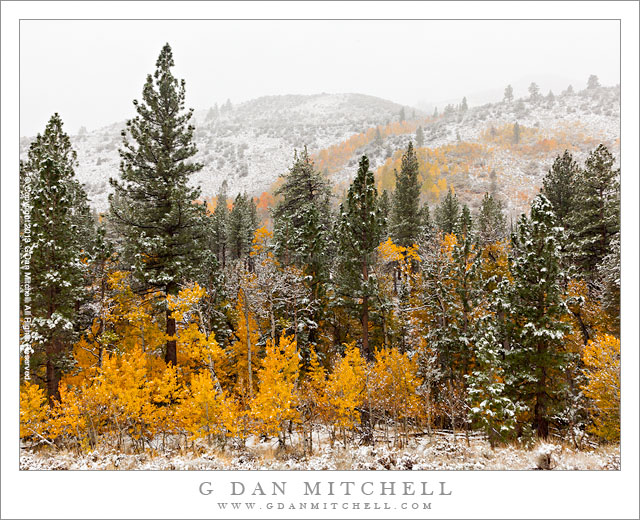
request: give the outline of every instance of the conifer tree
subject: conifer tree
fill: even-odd
[[[463,97],[460,107],[460,111],[464,113],[465,112],[468,110],[468,106],[466,97]]]
[[[390,233],[395,244],[404,247],[408,247],[415,244],[420,234],[420,209],[419,205],[420,187],[418,180],[419,164],[411,140],[406,151],[402,156],[401,169],[399,175],[396,171],[396,186],[393,196],[393,201],[391,214]]]
[[[518,123],[517,121],[514,125],[513,130],[513,141],[515,144],[519,144],[520,142],[521,131]]]
[[[229,255],[232,260],[247,259],[250,252],[255,231],[257,228],[257,217],[253,201],[248,198],[246,194],[238,194],[235,200],[231,211],[229,215],[228,228],[228,233]]]
[[[416,146],[421,148],[424,144],[424,132],[422,126],[419,126],[416,132]]]
[[[511,85],[507,85],[504,92],[504,101],[510,104],[513,100],[513,89]]]
[[[619,180],[620,170],[614,168],[614,159],[608,150],[604,145],[599,145],[587,158],[584,169],[580,170],[576,180],[575,201],[576,209],[573,213],[571,226],[575,237],[576,262],[590,277],[594,277],[597,267],[610,251],[611,241],[619,234],[620,226],[620,184]]]
[[[364,155],[360,160],[357,174],[350,187],[346,202],[341,206],[339,227],[340,245],[340,266],[337,275],[339,285],[338,293],[357,303],[362,327],[362,352],[369,359],[373,358],[369,343],[369,311],[370,301],[376,293],[375,279],[371,277],[371,266],[375,261],[375,253],[382,236],[383,220],[378,202],[373,172],[369,168],[369,159]]]
[[[185,82],[175,78],[171,72],[174,62],[171,48],[167,43],[163,48],[156,63],[156,73],[148,75],[143,90],[142,102],[134,100],[137,116],[127,122],[127,129],[123,133],[123,147],[120,151],[121,161],[121,181],[110,180],[115,192],[110,198],[110,216],[123,238],[125,257],[131,265],[143,291],[158,291],[166,296],[177,294],[180,283],[188,279],[201,265],[204,252],[205,206],[193,203],[199,198],[200,191],[188,185],[190,176],[202,168],[201,164],[189,161],[197,152],[194,140],[194,127],[188,124],[194,111],[185,111]],[[166,362],[177,363],[175,332],[175,321],[165,304],[167,338],[165,357]]]
[[[567,229],[569,225],[569,219],[573,217],[574,213],[577,209],[575,203],[576,178],[579,172],[579,167],[568,150],[565,150],[562,156],[557,156],[552,166],[543,179],[543,186],[542,191],[546,197],[551,203],[559,225]]]
[[[382,220],[382,229],[381,240],[387,238],[389,233],[389,222],[391,211],[391,199],[387,190],[384,190],[378,199],[378,207]]]
[[[503,211],[502,202],[495,198],[491,195],[485,192],[481,205],[477,220],[477,234],[479,245],[484,246],[496,242],[504,238],[506,234],[506,220]]]
[[[447,193],[447,194],[436,210],[436,223],[438,227],[443,233],[448,234],[453,233],[454,227],[458,219],[460,211],[459,203],[457,197],[450,188]]]
[[[294,266],[304,271],[311,294],[310,312],[306,321],[308,325],[308,342],[314,343],[317,324],[322,313],[322,299],[328,277],[329,260],[332,252],[332,237],[330,201],[330,191],[327,182],[316,169],[305,147],[301,153],[294,153],[294,162],[284,179],[284,183],[274,194],[281,199],[273,210],[274,232],[274,250],[276,255],[285,266]],[[298,336],[298,345],[306,354],[308,345]]]
[[[22,350],[30,352],[30,373],[45,383],[50,400],[59,398],[59,383],[62,371],[70,366],[69,347],[72,343],[78,303],[82,295],[83,285],[82,259],[87,257],[85,238],[82,228],[92,225],[89,211],[75,211],[86,202],[86,194],[73,175],[77,157],[68,136],[63,130],[61,117],[56,113],[50,119],[43,134],[39,134],[29,148],[27,161],[20,163],[21,191],[21,232],[22,320],[30,320],[30,331],[22,337]],[[45,369],[43,374],[39,369],[42,365]]]
[[[228,252],[227,248],[228,242],[229,210],[227,204],[227,189],[228,185],[226,179],[222,184],[217,196],[217,203],[212,218],[212,247],[216,255],[218,263],[223,269],[225,269]]]
[[[562,372],[568,361],[563,339],[569,328],[563,319],[566,313],[566,306],[562,298],[562,283],[561,256],[557,225],[551,204],[541,193],[532,202],[530,216],[522,215],[512,239],[511,271],[513,278],[509,306],[511,314],[511,328],[510,332],[511,350],[507,352],[509,369],[508,383],[532,413],[533,425],[539,437],[546,438],[549,433],[549,424],[561,393],[564,380]]]

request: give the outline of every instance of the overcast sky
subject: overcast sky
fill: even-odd
[[[619,23],[615,21],[53,21],[21,21],[21,135],[33,135],[42,131],[51,113],[60,112],[68,132],[74,135],[82,124],[91,130],[133,116],[132,99],[139,98],[146,75],[154,70],[156,59],[164,42],[170,42],[174,52],[176,76],[186,80],[188,106],[201,110],[230,98],[234,104],[264,95],[354,92],[374,95],[407,105],[441,103],[467,96],[483,103],[486,97],[498,96],[506,84],[513,83],[518,95],[523,95],[527,84],[534,79],[544,93],[566,87],[570,83],[582,90],[590,73],[598,75],[604,86],[619,83]]]

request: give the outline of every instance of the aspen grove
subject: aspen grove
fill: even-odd
[[[193,160],[196,150],[191,110],[185,108],[185,82],[172,76],[173,54],[166,44],[122,134],[120,170],[106,213],[92,212],[81,184],[74,178],[75,155],[59,114],[54,114],[21,163],[21,288],[21,340],[20,438],[24,446],[90,450],[103,445],[127,453],[213,445],[222,450],[256,439],[270,440],[282,449],[293,445],[309,456],[324,442],[345,446],[384,443],[405,447],[416,437],[442,430],[483,436],[493,446],[559,438],[580,450],[589,443],[616,443],[620,437],[620,171],[606,146],[596,146],[582,165],[567,151],[557,157],[526,213],[509,223],[498,195],[486,193],[474,212],[450,188],[438,193],[437,202],[426,203],[419,173],[428,154],[420,126],[414,141],[400,151],[382,187],[365,155],[360,158],[346,192],[338,194],[316,161],[326,165],[345,162],[336,148],[315,159],[306,148],[291,150],[292,162],[272,192],[270,209],[246,193],[230,198],[225,185],[209,203],[188,180],[204,166]]]

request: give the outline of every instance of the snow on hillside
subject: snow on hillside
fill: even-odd
[[[241,191],[255,196],[266,190],[290,167],[294,148],[308,147],[313,154],[370,128],[397,120],[402,106],[387,100],[360,94],[323,94],[307,96],[299,95],[266,96],[234,106],[224,105],[217,111],[213,109],[195,112],[193,121],[198,152],[195,159],[205,165],[191,180],[201,187],[204,198],[215,195],[223,181],[227,180],[231,197]],[[425,147],[434,148],[457,142],[480,142],[488,129],[517,122],[524,127],[536,128],[541,136],[556,136],[561,133],[573,146],[577,160],[582,161],[594,143],[603,142],[611,147],[615,156],[619,154],[619,87],[604,87],[533,102],[523,99],[508,103],[500,102],[470,109],[464,113],[452,112],[425,125]],[[71,136],[73,146],[78,152],[77,176],[84,185],[93,206],[100,211],[106,210],[110,178],[119,176],[119,149],[124,121],[87,133]],[[542,176],[555,157],[556,150],[535,157],[519,156],[504,148],[492,146],[490,166],[497,171],[502,195],[508,202],[518,193],[533,194],[538,187]],[[341,170],[331,174],[333,182],[345,184],[354,176],[358,157],[367,153],[374,168],[378,167],[395,151],[405,147],[414,134],[387,136],[382,142],[371,143],[357,150]],[[467,180],[472,195],[486,191],[489,182],[482,170],[471,168]],[[21,153],[25,157],[30,138],[22,138]],[[465,186],[457,186],[461,181],[452,178],[451,183],[463,194]],[[514,201],[511,210],[519,209],[523,203]],[[412,117],[411,109],[405,108],[407,117]],[[415,117],[425,117],[419,111]]]

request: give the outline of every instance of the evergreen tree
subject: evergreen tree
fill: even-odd
[[[226,179],[222,184],[217,196],[217,203],[212,218],[212,231],[211,236],[212,244],[212,248],[215,253],[219,265],[224,269],[226,265],[227,256],[228,236],[229,210],[227,204],[227,193],[228,185]]]
[[[434,109],[433,116],[433,118],[437,118],[438,116],[438,112],[437,105]]]
[[[579,172],[579,167],[568,150],[565,150],[562,156],[557,156],[552,166],[543,179],[543,185],[542,192],[550,202],[557,219],[558,224],[564,228],[568,228],[569,220],[577,209],[574,202],[576,185],[575,184],[576,178]]]
[[[399,120],[400,122],[404,122],[406,118],[405,114],[405,110],[403,106],[400,110],[399,115]]]
[[[539,86],[534,82],[532,82],[528,88],[528,89],[530,96],[530,100],[533,102],[537,102],[541,97]]]
[[[468,110],[467,98],[465,97],[463,97],[460,107],[460,111],[464,113],[465,112]]]
[[[411,140],[402,159],[400,173],[395,172],[396,186],[393,197],[390,232],[395,244],[406,248],[416,243],[420,233],[419,203],[420,187],[418,180],[419,164]]]
[[[369,159],[364,155],[360,161],[357,174],[349,189],[347,199],[340,209],[341,216],[339,225],[340,243],[340,266],[337,275],[339,285],[338,292],[356,303],[360,310],[359,314],[362,327],[362,351],[369,360],[373,357],[369,343],[369,313],[370,301],[376,293],[375,279],[371,277],[371,266],[374,262],[376,250],[382,238],[383,218],[380,210],[373,172],[369,168]]]
[[[510,104],[513,100],[513,89],[511,85],[507,85],[504,92],[504,101]]]
[[[506,233],[506,219],[503,210],[502,202],[486,192],[482,201],[477,220],[477,229],[478,243],[482,246],[497,242],[505,237]]]
[[[50,400],[59,398],[59,384],[62,371],[70,366],[70,347],[73,342],[77,307],[83,292],[83,260],[89,253],[84,249],[82,227],[90,225],[92,219],[83,211],[79,214],[75,212],[79,200],[86,201],[86,196],[74,176],[76,153],[72,148],[68,135],[64,133],[60,116],[56,113],[50,119],[43,134],[39,134],[29,148],[27,161],[20,163],[21,193],[21,239],[22,315],[23,323],[30,323],[29,332],[22,337],[22,353],[29,353],[29,372],[46,384],[47,392]],[[82,218],[89,218],[87,223],[82,222]],[[39,370],[44,365],[44,374]]]
[[[492,314],[488,313],[477,321],[474,330],[474,363],[472,372],[466,378],[468,386],[468,399],[470,419],[476,422],[486,433],[491,446],[495,447],[498,442],[505,442],[513,438],[516,431],[516,415],[519,410],[517,403],[508,396],[508,390],[504,382],[507,376],[504,360],[504,352],[495,318]]]
[[[564,335],[569,331],[565,320],[566,306],[562,299],[562,285],[561,254],[556,220],[550,202],[541,193],[532,202],[530,216],[522,215],[512,239],[513,250],[510,260],[513,279],[509,305],[510,313],[510,340],[511,350],[507,351],[509,369],[507,382],[513,391],[529,409],[533,418],[533,425],[539,437],[546,438],[549,433],[549,424],[563,390],[563,370],[568,361],[564,348]]]
[[[454,228],[459,216],[460,208],[457,197],[450,188],[447,193],[447,194],[436,210],[436,222],[437,226],[443,233],[448,234],[453,233]]]
[[[190,176],[202,168],[201,164],[189,161],[197,152],[193,137],[194,129],[189,123],[193,110],[185,111],[185,82],[175,78],[171,72],[174,62],[170,46],[165,44],[156,63],[156,73],[148,76],[144,86],[142,102],[133,101],[138,115],[127,123],[127,130],[123,132],[123,147],[120,151],[121,161],[121,181],[110,179],[115,192],[110,198],[110,216],[123,237],[125,257],[131,265],[142,290],[159,292],[165,295],[177,295],[180,283],[193,278],[194,273],[203,266],[205,219],[205,206],[193,203],[200,197],[200,191],[188,185]],[[175,365],[177,361],[175,333],[175,321],[165,304],[167,342],[164,360]]]
[[[378,199],[378,206],[379,210],[382,220],[382,231],[381,240],[386,239],[389,234],[389,222],[391,211],[391,199],[387,190],[384,190]]]
[[[327,182],[316,169],[305,147],[301,153],[294,153],[294,162],[284,179],[284,183],[274,194],[281,198],[273,210],[274,232],[273,238],[275,254],[285,266],[293,265],[304,270],[311,295],[310,313],[308,317],[308,342],[314,344],[317,324],[323,311],[322,299],[328,277],[328,269],[332,252],[332,236],[330,202],[330,192]],[[298,335],[298,344],[303,350],[304,355],[308,355],[308,345]]]
[[[620,232],[620,185],[619,181],[620,169],[614,169],[614,159],[608,150],[604,145],[599,145],[587,158],[584,169],[580,170],[576,180],[575,201],[576,210],[573,214],[571,227],[575,236],[576,262],[589,276],[594,277],[597,267],[611,250],[611,242]]]
[[[375,144],[379,146],[381,146],[383,142],[383,139],[380,130],[380,126],[376,127],[376,131]]]
[[[595,75],[590,75],[588,79],[587,85],[587,89],[590,90],[596,89],[600,87],[599,78]]]
[[[427,202],[425,202],[422,207],[420,211],[421,233],[423,240],[430,241],[434,234],[434,225],[431,218],[430,209]]]
[[[232,260],[248,259],[249,254],[251,250],[253,238],[257,227],[257,218],[253,201],[248,198],[246,194],[238,194],[235,200],[231,211],[229,215],[228,234],[229,254]]]
[[[515,144],[519,144],[520,140],[521,131],[518,123],[517,121],[514,125],[513,130],[513,141]]]
[[[416,146],[421,148],[424,144],[424,132],[422,126],[419,126],[416,132]]]

